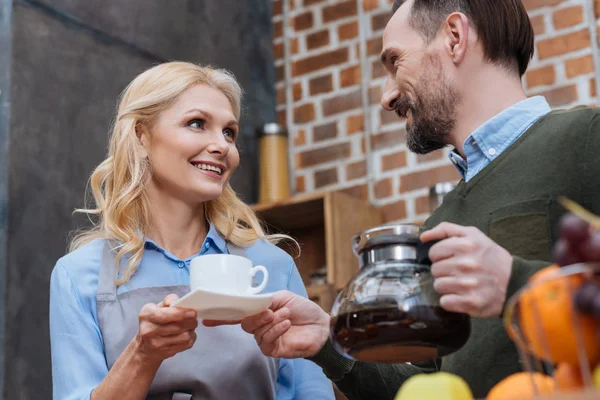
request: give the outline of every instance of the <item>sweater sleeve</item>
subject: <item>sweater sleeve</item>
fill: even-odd
[[[600,124],[600,111],[598,111],[590,122],[585,140],[584,157],[582,167],[581,191],[582,195],[582,206],[597,215],[600,215]]]
[[[438,371],[437,362],[418,364],[385,364],[365,363],[353,361],[338,353],[328,340],[320,352],[310,359],[322,368],[328,378],[332,380],[340,391],[350,400],[368,400],[373,399],[382,400],[393,399],[402,384],[410,377],[417,374],[434,372]]]

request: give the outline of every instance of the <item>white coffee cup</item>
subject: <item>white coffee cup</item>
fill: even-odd
[[[190,261],[190,289],[194,290],[199,288],[224,293],[244,295],[249,294],[256,294],[262,291],[266,286],[268,279],[268,270],[263,266],[257,266],[253,267],[251,260],[241,256],[226,254],[210,254],[196,257]],[[252,279],[259,270],[263,273],[263,279],[260,285],[256,287],[252,286]]]

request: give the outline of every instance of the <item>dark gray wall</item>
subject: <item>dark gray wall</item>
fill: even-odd
[[[0,159],[0,283],[6,285],[5,310],[0,300],[0,323],[5,315],[6,336],[5,349],[4,393],[6,399],[51,399],[51,370],[49,354],[48,314],[48,289],[50,273],[56,261],[65,251],[67,233],[85,222],[72,216],[73,209],[82,205],[87,177],[105,155],[109,125],[118,94],[135,75],[161,60],[186,60],[211,64],[232,70],[246,91],[245,112],[242,122],[242,163],[231,183],[249,202],[255,199],[255,145],[252,132],[257,125],[275,120],[274,76],[271,48],[270,1],[210,0],[166,1],[162,0],[57,0],[40,2],[16,0],[12,10],[12,39],[0,29],[0,91],[7,79],[5,46],[12,44],[12,73],[10,80],[10,110],[0,93]],[[2,208],[8,194],[8,212],[5,218]],[[9,169],[6,165],[3,149],[9,153]],[[2,177],[6,170],[9,174],[9,186]],[[0,14],[0,21],[11,20],[4,14]],[[3,241],[3,229],[7,229],[7,241]],[[0,4],[10,4],[9,0],[0,0]],[[8,252],[1,247],[7,242]]]

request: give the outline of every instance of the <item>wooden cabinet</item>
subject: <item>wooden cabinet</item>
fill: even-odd
[[[352,250],[352,237],[363,230],[381,224],[383,220],[380,210],[372,206],[366,201],[341,192],[327,192],[323,193],[297,196],[276,203],[254,205],[253,208],[262,220],[270,233],[285,233],[297,240],[301,248],[300,254],[289,244],[280,245],[294,257],[297,265],[310,297],[329,312],[338,290],[344,287],[348,281],[358,270],[358,261]],[[318,283],[313,283],[315,274],[319,270],[326,271],[324,278]]]

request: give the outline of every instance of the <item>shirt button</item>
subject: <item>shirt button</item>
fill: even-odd
[[[488,154],[492,156],[494,156],[496,154],[496,150],[495,148],[491,148],[488,150]]]
[[[204,244],[204,248],[207,249],[209,249],[210,245],[208,242]]]
[[[185,263],[183,262],[179,262],[178,265],[179,268],[183,268],[185,267]]]

